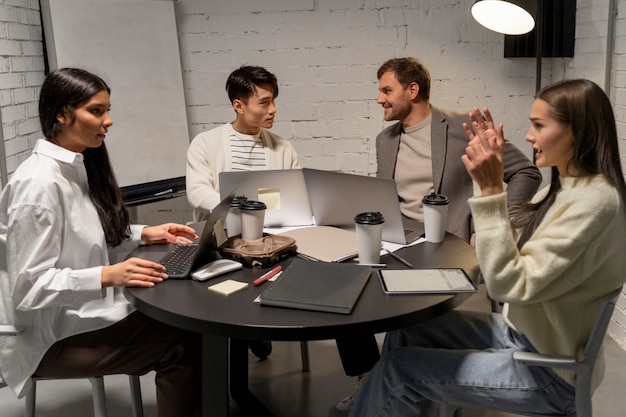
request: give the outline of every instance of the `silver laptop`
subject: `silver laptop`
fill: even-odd
[[[237,171],[223,172],[219,174],[220,193],[222,199],[231,190],[236,189],[236,196],[244,195],[250,200],[263,201],[267,205],[264,226],[267,227],[307,226],[313,224],[313,217],[302,169],[289,169],[284,170]]]
[[[303,172],[316,225],[327,225],[350,229],[354,229],[354,216],[362,212],[377,211],[381,213],[385,219],[382,239],[389,242],[407,244],[423,236],[424,230],[423,223],[403,218],[400,208],[395,180],[336,172],[303,168]]]

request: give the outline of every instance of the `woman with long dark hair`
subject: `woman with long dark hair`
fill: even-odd
[[[426,323],[387,334],[382,357],[369,376],[350,415],[362,417],[377,416],[433,416],[435,402],[545,414],[569,414],[575,411],[574,374],[568,370],[526,366],[513,360],[514,351],[529,351],[582,358],[584,347],[604,303],[620,289],[626,279],[626,209],[626,190],[619,155],[615,121],[608,97],[591,80],[562,80],[545,87],[537,95],[530,113],[531,126],[525,138],[533,147],[538,167],[552,168],[551,184],[539,192],[529,203],[507,210],[506,193],[502,185],[503,175],[502,156],[504,141],[502,124],[496,128],[488,111],[484,115],[477,109],[470,115],[471,127],[465,126],[470,141],[462,159],[479,190],[469,201],[476,230],[476,253],[489,295],[504,304],[502,315],[455,310]],[[605,372],[601,355],[592,378],[593,389],[598,386]]]
[[[0,366],[4,379],[19,397],[29,389],[31,375],[54,378],[73,378],[120,373],[141,375],[153,370],[156,374],[158,416],[196,416],[200,410],[200,340],[198,335],[162,324],[136,311],[123,296],[122,288],[126,286],[152,287],[168,278],[163,265],[134,257],[111,265],[109,261],[118,249],[128,250],[140,244],[171,243],[189,243],[198,236],[189,226],[172,223],[151,227],[132,225],[110,163],[104,141],[112,122],[110,115],[110,87],[99,77],[82,69],[64,68],[50,73],[42,85],[39,104],[40,121],[45,138],[35,144],[32,155],[17,168],[0,196],[0,321],[26,327],[23,335],[0,338]]]

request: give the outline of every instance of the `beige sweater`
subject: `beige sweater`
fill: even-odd
[[[509,223],[505,194],[487,197],[474,197],[469,200],[477,233],[476,251],[489,294],[492,298],[506,303],[503,312],[507,324],[526,336],[540,353],[582,357],[585,344],[605,300],[626,281],[626,211],[617,190],[607,183],[603,176],[577,178],[561,178],[562,189],[531,238],[518,251],[515,236]],[[595,389],[604,376],[604,362],[602,354],[596,367],[593,382]],[[573,385],[574,377],[570,372],[554,369],[560,376]],[[535,195],[535,202],[546,194],[547,188]]]

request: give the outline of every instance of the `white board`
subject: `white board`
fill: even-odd
[[[111,88],[111,116],[114,122],[105,141],[120,187],[184,176],[189,137],[173,1],[140,0],[41,0],[46,47],[51,70],[64,67],[77,67],[85,69],[102,77]]]

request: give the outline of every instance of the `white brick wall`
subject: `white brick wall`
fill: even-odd
[[[28,156],[36,138],[41,137],[37,108],[38,90],[44,76],[42,33],[38,0],[0,0],[0,118],[2,122],[2,136],[4,137],[7,168],[9,175]]]
[[[615,26],[615,34],[613,62],[612,87],[610,91],[617,122],[618,134],[620,138],[620,148],[622,163],[622,167],[626,167],[626,51],[626,1],[620,0],[617,3],[618,14]],[[609,328],[609,332],[613,337],[622,347],[626,349],[626,296],[623,292],[615,311],[612,322]],[[601,21],[604,16],[608,16],[608,3],[602,8],[607,12],[596,17]],[[597,33],[606,37],[606,30],[604,33],[598,30]],[[593,12],[591,16],[596,16]]]
[[[280,87],[277,121],[274,131],[293,141],[304,166],[368,174],[376,171],[374,138],[384,125],[381,107],[376,103],[377,91],[376,69],[384,60],[398,56],[417,56],[430,70],[433,78],[431,96],[434,105],[465,111],[476,105],[490,107],[498,122],[504,122],[507,137],[528,153],[529,148],[524,141],[528,114],[535,88],[535,59],[503,60],[503,37],[475,24],[469,13],[470,0],[176,0],[176,7],[188,118],[192,135],[234,118],[224,88],[227,75],[242,63],[265,66],[277,75]],[[38,0],[0,0],[0,110],[9,173],[21,162],[39,135],[36,104],[37,90],[43,78],[43,63]],[[565,77],[585,77],[603,85],[609,0],[577,0],[576,51],[573,59],[544,60],[542,84]],[[616,29],[613,82],[611,93],[619,128],[622,159],[626,158],[626,0],[617,0],[619,14]],[[626,344],[626,302],[622,300],[610,330],[620,343]]]

